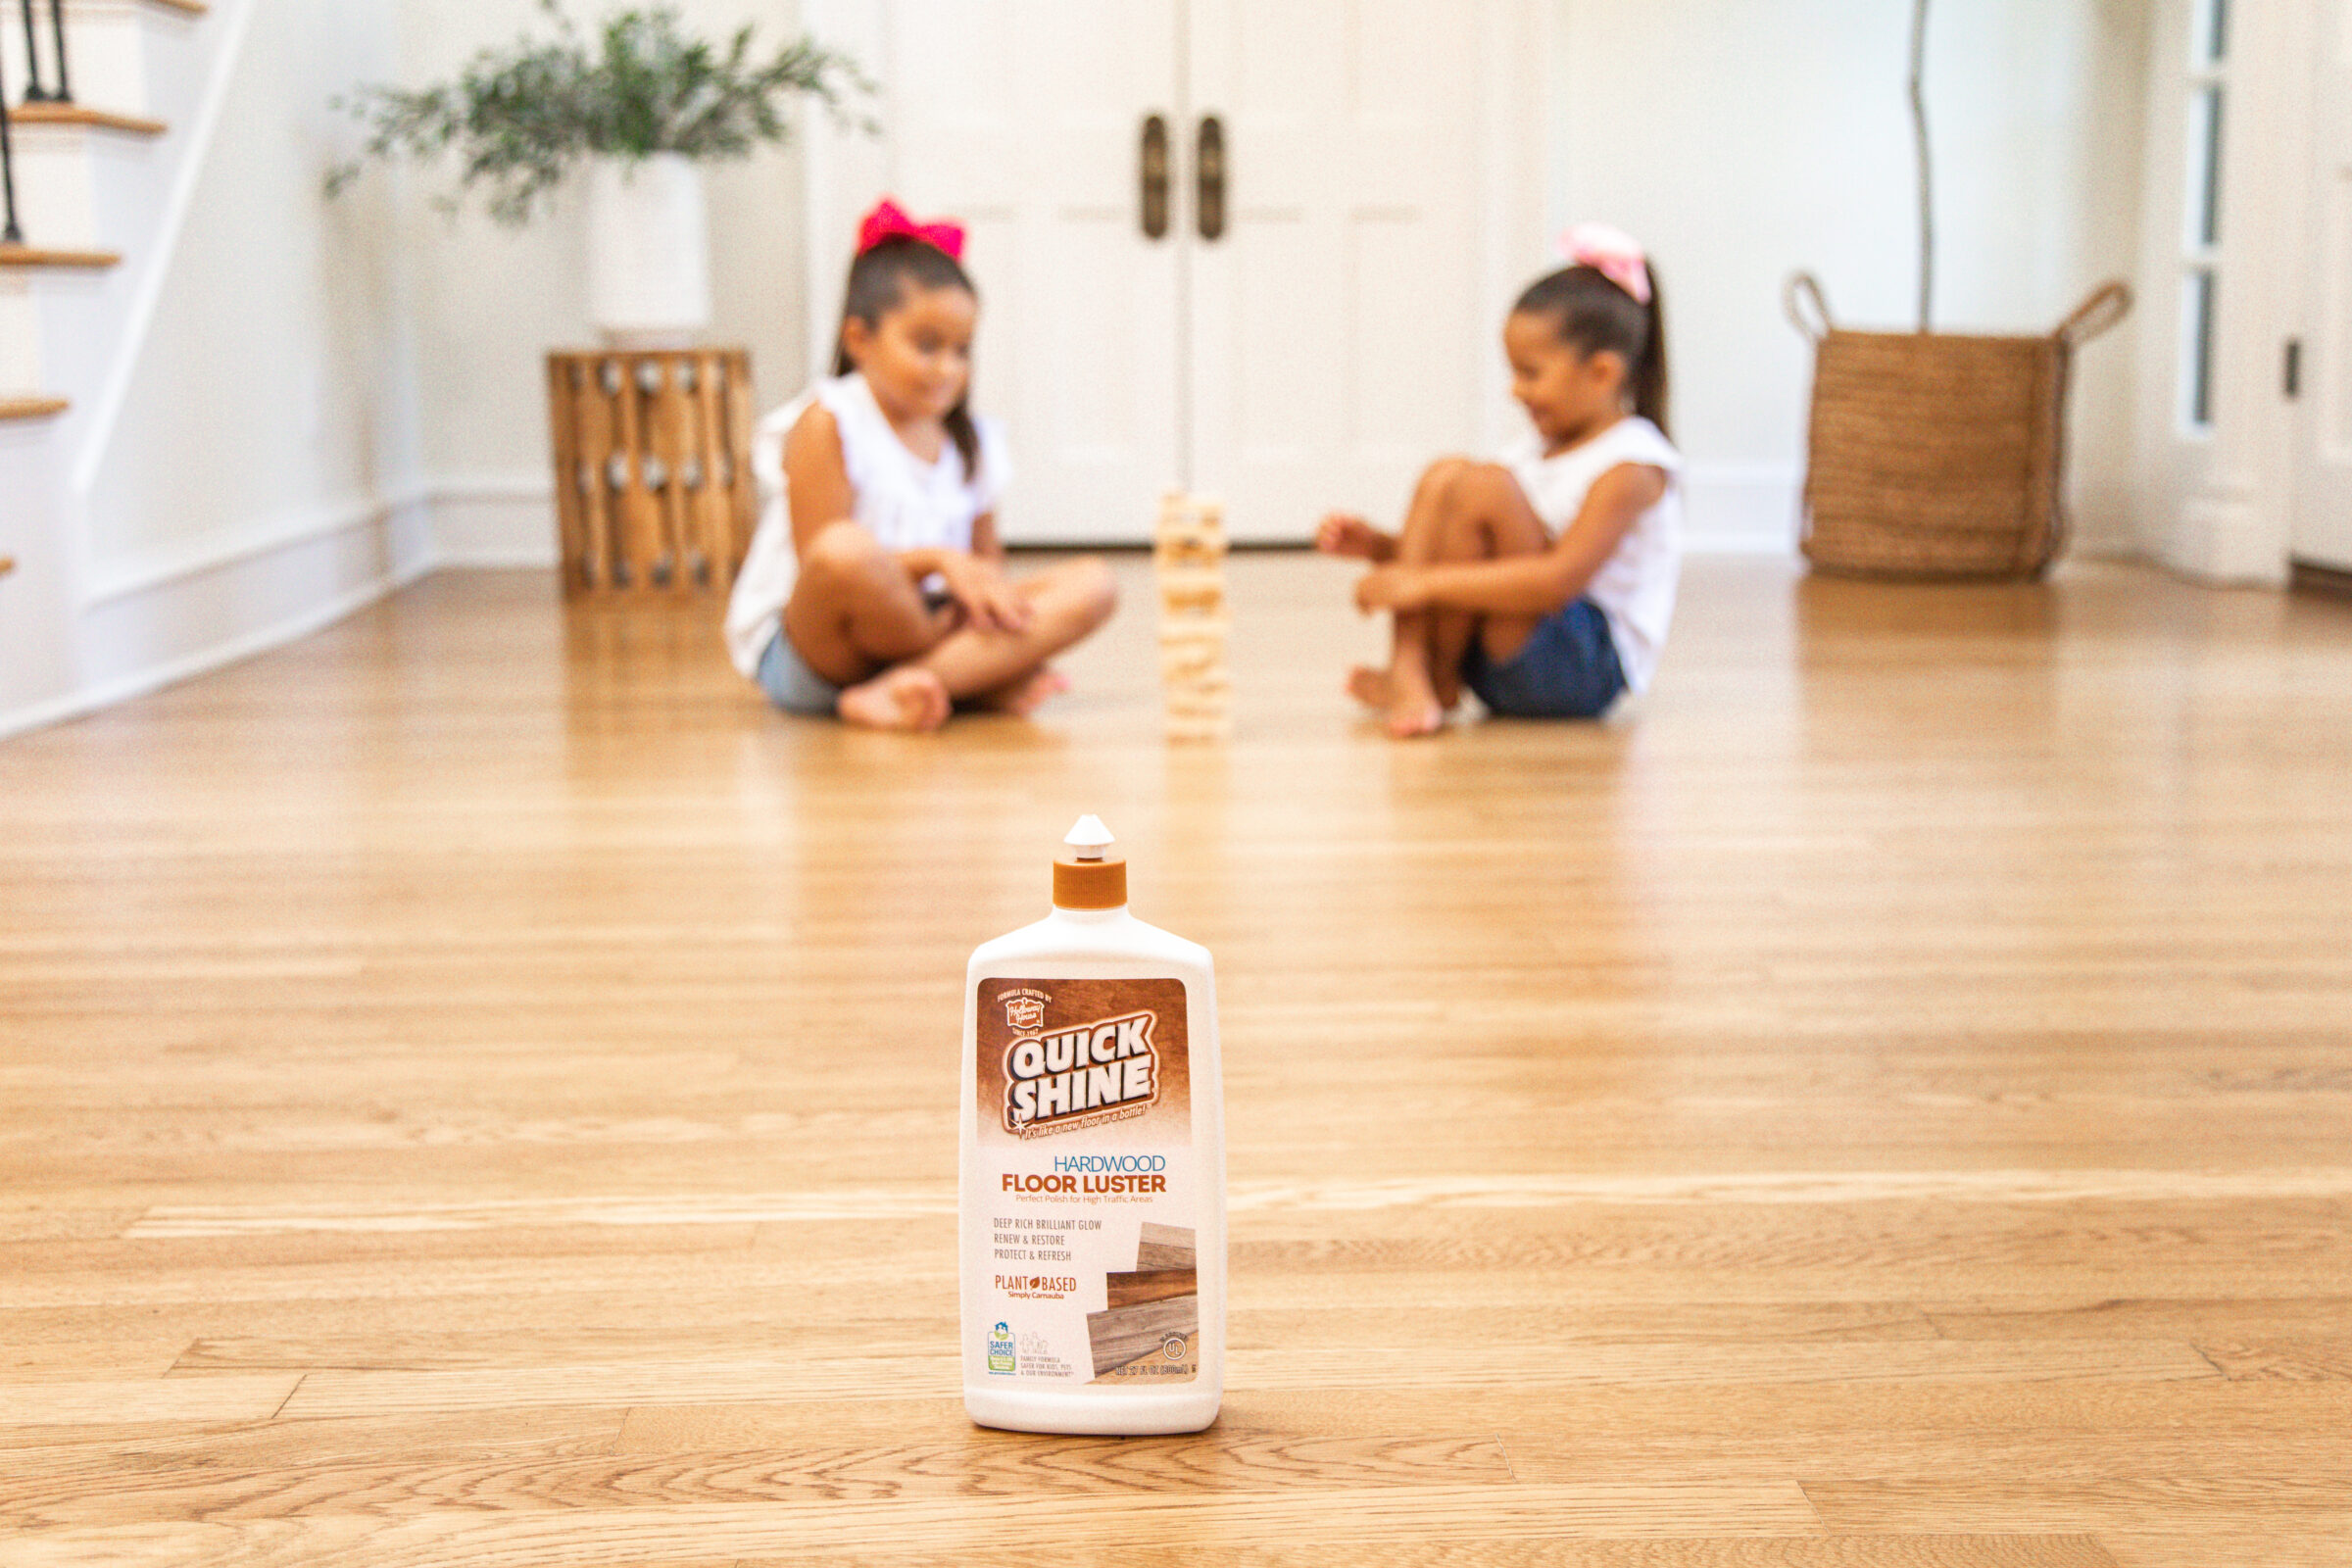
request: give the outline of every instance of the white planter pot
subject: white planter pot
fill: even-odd
[[[683,154],[665,153],[639,161],[600,158],[589,163],[587,199],[589,302],[592,322],[612,347],[644,349],[691,347],[708,325],[711,315],[707,216],[702,170]]]

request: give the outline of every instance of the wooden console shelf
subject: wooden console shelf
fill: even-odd
[[[566,595],[609,590],[668,592],[730,587],[749,544],[759,503],[748,454],[754,418],[746,349],[553,352],[547,366],[563,580]]]

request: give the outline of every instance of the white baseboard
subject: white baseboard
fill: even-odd
[[[2168,568],[2209,586],[2282,587],[2288,581],[2288,546],[2282,519],[2268,515],[2248,489],[2233,488],[2193,494],[2180,504],[2174,535],[2158,554]]]
[[[1690,555],[1793,556],[1797,550],[1801,470],[1782,466],[1693,466],[1685,476],[1685,550]]]
[[[238,563],[359,529],[379,526],[396,514],[415,510],[424,494],[413,489],[383,497],[354,497],[278,514],[161,548],[138,551],[93,564],[80,600],[87,611],[175,582],[216,571]]]
[[[155,574],[149,583],[120,583],[102,599],[93,599],[78,618],[74,638],[81,679],[74,689],[0,712],[0,738],[74,718],[273,650],[332,624],[424,575],[434,566],[421,501],[386,498],[349,525],[286,530],[284,537],[221,555],[215,539],[211,560]],[[240,546],[268,529],[239,530]],[[220,627],[241,628],[220,637]]]
[[[437,565],[467,567],[555,567],[559,556],[552,482],[538,471],[455,476],[427,488],[433,555]]]

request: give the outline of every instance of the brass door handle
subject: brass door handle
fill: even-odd
[[[1221,237],[1226,229],[1226,186],[1227,176],[1225,145],[1221,122],[1215,115],[1201,117],[1197,132],[1196,165],[1197,192],[1197,228],[1201,239],[1213,241]]]
[[[1153,240],[1162,239],[1168,231],[1171,172],[1167,121],[1155,113],[1145,120],[1142,126],[1139,165],[1141,224],[1145,237]]]

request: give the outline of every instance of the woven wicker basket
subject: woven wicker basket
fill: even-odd
[[[1815,568],[1836,573],[1899,578],[2020,578],[2039,575],[2063,547],[2067,522],[2063,500],[2065,408],[2071,352],[2123,318],[2132,300],[2120,280],[2102,285],[2048,337],[2000,337],[1923,332],[1862,332],[1836,327],[1816,279],[1799,272],[1786,288],[1788,316],[1817,348],[1809,431],[1803,551]]]

